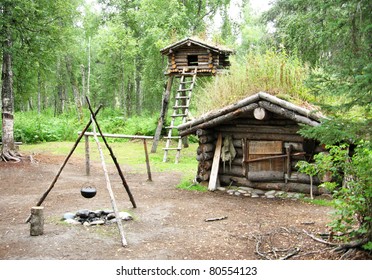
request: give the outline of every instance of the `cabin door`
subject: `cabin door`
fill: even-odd
[[[244,155],[245,169],[246,167],[245,174],[248,180],[253,181],[281,181],[284,179],[285,165],[285,157],[283,157],[283,145],[282,141],[245,141]]]

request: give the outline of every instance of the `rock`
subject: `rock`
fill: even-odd
[[[274,190],[269,190],[271,191],[267,191],[265,194],[266,196],[270,195],[274,195],[276,191]]]
[[[90,221],[90,225],[101,225],[105,223],[105,221],[103,220],[96,220],[91,222]]]
[[[78,221],[74,219],[65,219],[64,222],[68,224],[76,225],[80,224],[78,225],[82,224]]]
[[[252,193],[253,192],[256,193],[258,195],[264,195],[265,193],[265,191],[258,189],[253,189]]]
[[[107,220],[110,220],[115,218],[115,213],[109,213],[106,217]]]
[[[248,197],[252,196],[251,195],[251,193],[244,193],[243,196]]]
[[[239,187],[239,189],[244,190],[248,192],[250,192],[254,190],[253,188],[249,187]]]
[[[275,196],[273,195],[266,195],[266,198],[271,199],[275,198]]]
[[[90,223],[86,221],[82,224],[87,227],[90,226]]]
[[[233,195],[239,196],[242,194],[238,191],[237,191],[233,193],[235,194]]]
[[[256,198],[260,197],[258,194],[254,193],[252,193],[251,196],[252,198]]]
[[[74,219],[76,215],[70,212],[68,212],[64,214],[63,217],[64,220],[73,219]]]
[[[89,216],[90,211],[86,209],[81,210],[77,211],[76,216],[80,217],[81,218],[88,218]]]
[[[119,212],[119,217],[123,220],[127,220],[125,221],[132,220],[133,220],[133,218],[129,213],[125,212]]]
[[[277,191],[275,194],[276,197],[286,197],[286,193],[283,191]]]
[[[217,190],[221,191],[225,191],[227,189],[224,187],[217,187]]]
[[[103,209],[102,211],[102,215],[107,215],[114,212],[112,209]]]
[[[227,190],[227,192],[229,195],[233,195],[235,191],[233,190]]]
[[[239,193],[244,194],[248,192],[245,190],[239,189],[238,192],[241,192]]]

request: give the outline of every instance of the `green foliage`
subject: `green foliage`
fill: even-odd
[[[77,121],[77,119],[69,114],[60,115],[56,117],[48,111],[43,112],[43,114],[38,114],[32,111],[26,112],[17,112],[15,119],[15,140],[25,143],[54,142],[55,141],[74,141],[77,137],[77,132],[82,130],[85,125],[85,123]],[[154,135],[156,127],[156,117],[140,117],[124,118],[119,111],[111,110],[102,110],[97,118],[103,132],[114,134],[139,135],[146,135],[150,136]],[[89,115],[87,111],[86,114],[85,120],[89,120]]]
[[[195,93],[197,100],[199,114],[204,113],[212,109],[219,108],[235,102],[252,94],[262,91],[270,93],[279,97],[298,104],[302,104],[309,100],[311,96],[308,94],[308,90],[304,85],[304,81],[308,76],[309,70],[307,66],[303,64],[299,58],[295,56],[289,56],[284,50],[280,52],[276,52],[272,50],[263,52],[257,51],[250,51],[243,57],[237,57],[232,59],[232,64],[229,73],[220,76],[212,80]]]
[[[335,218],[330,225],[334,231],[339,231],[348,234],[349,238],[354,238],[367,237],[370,242],[372,242],[372,178],[371,174],[372,166],[372,146],[370,142],[366,141],[361,141],[357,146],[353,155],[349,156],[349,146],[345,144],[336,146],[326,146],[328,153],[320,153],[314,157],[315,163],[311,164],[311,174],[317,173],[320,178],[327,172],[331,172],[334,178],[334,182],[324,182],[321,186],[325,187],[332,192],[334,199],[334,206],[336,209]]]

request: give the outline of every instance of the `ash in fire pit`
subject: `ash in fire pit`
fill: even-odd
[[[117,222],[116,221],[115,213],[111,210],[98,210],[92,211],[87,209],[83,209],[74,213],[68,212],[63,215],[63,219],[65,223],[72,224],[82,224],[86,226],[97,225],[111,223]],[[119,212],[120,219],[128,221],[129,220],[133,220],[133,217],[129,213],[125,212]]]

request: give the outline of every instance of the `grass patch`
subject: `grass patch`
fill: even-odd
[[[316,205],[321,206],[333,207],[334,205],[333,200],[327,199],[318,198],[312,199],[308,197],[304,197],[301,199],[305,202]]]
[[[156,153],[150,153],[152,141],[147,141],[147,148],[149,152],[150,165],[152,173],[157,172],[181,172],[184,178],[192,178],[195,176],[197,169],[197,161],[195,160],[197,144],[191,142],[189,148],[183,149],[181,153],[180,163],[176,164],[174,163],[175,157],[175,153],[169,152],[168,155],[169,162],[163,162],[163,152],[162,148],[166,144],[162,141],[159,142],[158,148]],[[139,140],[114,142],[110,139],[108,139],[109,144],[113,151],[120,165],[130,166],[131,173],[136,173],[143,174],[147,173],[145,158],[144,147],[143,142]],[[67,156],[74,144],[73,142],[49,142],[47,143],[32,144],[20,145],[20,153],[32,154],[49,154],[63,156]],[[95,142],[90,138],[90,160],[93,162],[100,162],[100,156]],[[74,152],[73,157],[77,158],[84,159],[85,155],[85,146],[82,140]],[[105,162],[108,164],[113,164],[110,155],[103,142],[101,140],[101,146],[103,150],[105,158]]]
[[[185,178],[181,181],[182,182],[175,187],[183,190],[187,190],[203,192],[207,192],[207,187],[203,186],[199,184],[194,183],[191,179],[187,178]]]

